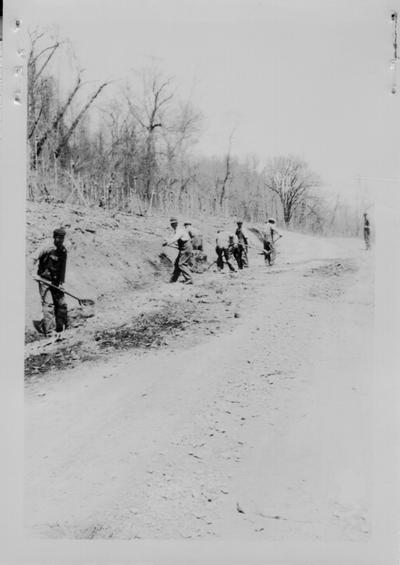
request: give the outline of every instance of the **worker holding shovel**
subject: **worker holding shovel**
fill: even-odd
[[[32,273],[33,278],[38,281],[42,307],[42,320],[38,322],[34,322],[35,329],[46,336],[50,333],[54,311],[57,336],[60,337],[61,332],[68,327],[68,313],[63,288],[65,278],[67,255],[67,251],[64,246],[64,242],[66,231],[62,228],[56,228],[53,233],[53,244],[40,248],[33,258]]]
[[[224,263],[226,263],[228,267],[231,272],[235,272],[235,268],[232,264],[231,259],[234,253],[236,242],[234,239],[234,235],[227,232],[221,229],[217,230],[216,246],[217,260],[216,262],[219,269],[221,272],[224,268]]]
[[[177,281],[180,275],[182,275],[184,284],[193,284],[193,280],[190,267],[192,260],[192,256],[193,252],[192,247],[191,238],[187,231],[184,228],[178,227],[178,220],[175,218],[171,218],[170,221],[171,228],[173,229],[174,233],[173,237],[167,241],[166,241],[161,245],[166,246],[177,247],[178,253],[174,266],[174,270],[171,277],[170,282],[173,283]]]
[[[267,264],[270,266],[274,263],[276,256],[276,252],[275,245],[278,239],[280,239],[282,236],[277,229],[276,222],[274,218],[269,218],[266,223],[265,227],[262,233],[263,237],[263,244],[264,250],[263,250],[265,262]]]

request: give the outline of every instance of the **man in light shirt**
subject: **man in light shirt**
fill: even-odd
[[[191,238],[187,231],[183,228],[178,226],[178,220],[174,217],[170,219],[170,224],[174,232],[173,237],[163,243],[163,246],[169,245],[170,246],[176,246],[178,249],[178,254],[174,265],[174,269],[170,281],[172,283],[177,281],[181,274],[184,279],[184,284],[193,284],[193,281],[190,267],[192,260],[192,252],[193,254]]]
[[[276,256],[275,244],[277,240],[281,238],[282,236],[277,229],[276,222],[274,218],[269,218],[266,223],[265,227],[263,231],[263,237],[264,255],[265,261],[269,266],[273,264],[275,260]]]
[[[234,235],[222,230],[218,230],[217,234],[216,243],[217,265],[220,270],[223,270],[224,266],[224,260],[228,267],[231,272],[235,272],[235,269],[231,263],[231,259],[233,255],[234,247]]]
[[[184,223],[184,227],[188,233],[191,239],[193,251],[203,251],[203,237],[200,231],[192,226],[191,222],[188,221]]]
[[[367,250],[370,248],[370,223],[366,212],[363,215],[363,232],[365,245]]]

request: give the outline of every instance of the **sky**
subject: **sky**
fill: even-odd
[[[60,36],[69,38],[88,80],[123,80],[133,70],[149,66],[154,59],[166,74],[174,75],[180,95],[191,98],[204,115],[203,132],[196,151],[208,155],[222,155],[227,151],[229,137],[233,129],[232,152],[241,158],[254,153],[263,164],[269,157],[284,154],[294,154],[304,158],[328,186],[351,198],[386,190],[399,182],[400,114],[400,76],[398,70],[399,94],[391,94],[393,75],[390,65],[393,54],[393,26],[390,16],[393,5],[385,0],[79,0],[26,0],[24,19],[30,28],[58,26]]]

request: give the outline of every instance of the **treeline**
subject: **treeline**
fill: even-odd
[[[322,196],[320,179],[304,161],[294,156],[271,157],[262,164],[253,156],[240,161],[232,152],[232,136],[227,142],[227,154],[210,158],[196,155],[195,146],[201,135],[203,115],[191,102],[180,98],[174,80],[153,67],[139,71],[123,84],[100,83],[94,87],[84,82],[84,72],[79,69],[72,73],[69,86],[62,88],[56,74],[57,60],[67,52],[68,43],[52,39],[48,34],[35,32],[31,37],[31,48],[28,61],[28,146],[29,156],[28,199],[78,203],[87,207],[96,206],[143,215],[153,213],[181,213],[193,218],[203,215],[234,215],[246,221],[263,222],[269,215],[296,229],[318,233],[341,233],[353,236],[359,227],[359,221],[340,201],[330,202]]]

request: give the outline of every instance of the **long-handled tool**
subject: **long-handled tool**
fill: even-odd
[[[215,260],[207,267],[206,271],[208,271],[211,267],[217,263],[217,259]]]
[[[60,289],[58,286],[54,285],[45,279],[42,278],[38,276],[35,276],[34,279],[38,282],[42,283],[53,289],[58,290],[71,297],[78,301],[78,303],[82,306],[91,306],[95,304],[95,302],[93,299],[85,298],[80,298],[68,291],[64,289]]]

